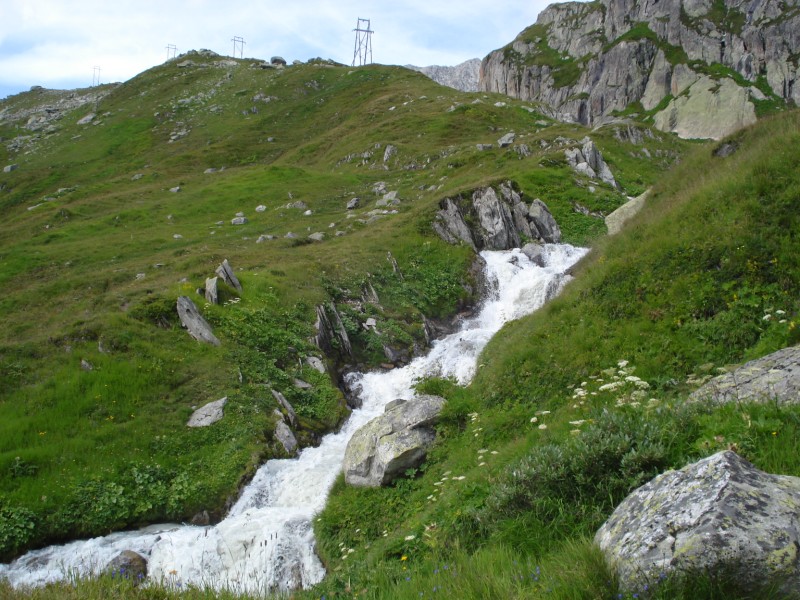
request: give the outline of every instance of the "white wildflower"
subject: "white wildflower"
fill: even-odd
[[[530,419],[530,423],[534,423],[538,422],[538,418],[535,416]]]
[[[406,542],[407,541],[411,541],[415,539],[417,537],[414,535],[409,535],[404,538]]]
[[[587,420],[584,419],[580,420],[571,421],[568,423],[574,426],[579,426],[585,423],[586,421]]]
[[[619,368],[623,368],[627,366],[629,363],[629,361],[622,359],[623,360],[619,360],[617,364]]]
[[[541,430],[547,429],[547,425],[543,423],[541,424],[540,424],[538,428]]]

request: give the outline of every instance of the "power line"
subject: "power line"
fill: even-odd
[[[167,57],[168,61],[171,58],[175,58],[175,57],[177,53],[177,47],[173,44],[168,44],[166,47],[167,53]]]
[[[239,48],[240,58],[243,58],[243,49],[245,42],[243,38],[239,36],[236,36],[232,39],[233,43],[233,57],[236,58],[237,45]]]
[[[372,50],[371,37],[374,32],[370,28],[370,19],[363,19],[359,17],[357,21],[357,26],[354,30],[356,34],[355,40],[354,55],[352,66],[356,66],[357,60],[359,66],[372,63]]]
[[[94,66],[93,69],[93,76],[92,85],[93,87],[100,84],[100,76],[101,68],[98,66]]]

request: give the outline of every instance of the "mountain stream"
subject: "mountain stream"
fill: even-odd
[[[323,508],[330,489],[341,469],[346,446],[352,434],[369,420],[381,414],[386,403],[397,398],[411,399],[414,395],[413,385],[422,378],[433,376],[452,377],[462,384],[470,382],[476,370],[478,354],[504,323],[533,312],[558,293],[568,278],[564,272],[584,255],[586,250],[562,244],[547,244],[544,253],[545,267],[537,267],[519,250],[483,252],[490,290],[477,316],[464,321],[460,330],[435,342],[427,355],[418,357],[405,367],[387,371],[351,374],[349,383],[361,396],[362,408],[355,410],[340,431],[326,435],[318,447],[304,449],[297,458],[268,460],[259,470],[225,518],[214,526],[158,525],[31,551],[9,564],[0,564],[0,579],[7,578],[13,586],[37,586],[62,579],[96,573],[123,550],[132,550],[148,558],[148,578],[175,587],[191,585],[253,593],[309,587],[320,581],[326,572],[315,552],[312,520]]]

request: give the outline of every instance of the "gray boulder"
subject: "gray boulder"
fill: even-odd
[[[296,413],[293,407],[290,402],[286,399],[284,395],[278,391],[273,389],[271,392],[273,396],[280,406],[285,410],[290,423],[293,427],[297,427],[297,418]]]
[[[206,301],[212,304],[219,304],[218,293],[218,277],[214,277],[212,278],[207,278],[205,284],[205,289],[204,293]]]
[[[545,204],[539,199],[534,199],[529,208],[529,218],[536,227],[540,235],[542,240],[548,243],[560,243],[562,234],[557,223]]]
[[[215,401],[210,402],[194,411],[187,423],[187,427],[207,427],[217,422],[223,418],[224,414],[223,409],[227,401],[227,396]]]
[[[724,451],[675,471],[664,473],[635,491],[623,501],[597,533],[595,539],[610,566],[617,573],[623,592],[638,593],[670,573],[694,572],[731,574],[743,589],[756,589],[777,580],[792,597],[800,590],[800,566],[798,562],[798,549],[800,545],[800,478],[763,473],[731,451]]]
[[[360,203],[360,199],[357,197],[355,197],[348,201],[346,208],[348,210],[353,210],[359,207]]]
[[[286,61],[283,57],[277,56],[273,56],[270,60],[270,64],[277,66],[286,66],[287,62]]]
[[[690,400],[710,400],[721,403],[754,401],[759,402],[796,403],[800,402],[800,346],[786,348],[756,360],[751,361],[732,371],[711,380],[690,395]]]
[[[651,190],[647,190],[641,195],[631,199],[627,202],[609,214],[605,218],[605,222],[609,235],[615,235],[621,231],[625,222],[626,222],[638,213],[643,208],[646,199]]]
[[[290,456],[294,456],[297,454],[298,444],[295,436],[289,426],[285,423],[283,414],[276,410],[275,413],[279,418],[276,423],[274,431],[274,437],[278,440],[285,451]]]
[[[531,243],[527,243],[521,250],[531,261],[531,262],[540,267],[545,267],[544,250],[541,244]]]
[[[129,550],[125,550],[107,563],[106,570],[112,577],[130,579],[137,581],[145,578],[147,574],[147,560],[136,552]]]
[[[9,173],[17,169],[19,165],[13,164],[9,164],[11,165],[6,165],[3,169],[4,174],[5,173]]]
[[[513,248],[520,245],[520,238],[515,226],[508,204],[501,202],[495,190],[490,187],[475,191],[472,200],[482,230],[485,247],[495,249]]]
[[[509,132],[496,141],[500,148],[505,148],[511,146],[514,142],[516,137],[514,132]]]
[[[317,357],[313,356],[309,356],[304,359],[305,364],[309,366],[318,372],[323,374],[326,373],[325,365],[321,359]]]
[[[177,309],[180,320],[182,324],[187,330],[191,337],[199,341],[217,346],[219,346],[220,342],[213,333],[210,325],[202,316],[196,306],[191,299],[185,296],[180,296],[177,301]]]
[[[243,216],[238,216],[231,219],[231,224],[234,225],[243,225],[248,223],[249,222],[247,218]]]
[[[417,467],[424,459],[436,436],[433,428],[445,403],[443,398],[435,396],[421,396],[411,401],[395,400],[386,405],[384,414],[370,421],[355,432],[347,445],[343,468],[346,482],[351,485],[363,487],[376,487],[389,484],[409,469]]]
[[[243,288],[242,287],[227,259],[224,259],[222,264],[218,266],[215,272],[225,283],[241,292]]]

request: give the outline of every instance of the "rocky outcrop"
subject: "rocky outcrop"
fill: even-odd
[[[485,249],[502,250],[520,247],[523,242],[534,241],[556,243],[561,241],[560,229],[544,203],[536,199],[529,205],[523,201],[522,195],[511,181],[499,185],[476,190],[468,197],[463,195],[442,199],[433,225],[434,229],[441,238],[451,244],[466,243],[477,251]]]
[[[442,85],[466,92],[473,92],[478,90],[481,59],[474,58],[455,66],[433,66],[419,67],[407,64],[406,68],[414,70],[423,73],[431,79]]]
[[[604,160],[602,154],[595,144],[590,138],[587,137],[581,140],[582,147],[569,149],[565,150],[565,156],[569,165],[579,174],[584,175],[592,179],[598,178],[603,182],[617,188],[617,183],[608,165]]]
[[[187,423],[187,427],[207,427],[217,422],[223,418],[224,414],[224,407],[227,402],[227,396],[220,399],[208,403],[194,411]]]
[[[776,402],[781,404],[790,403],[795,404],[800,403],[800,346],[786,348],[756,360],[751,361],[732,371],[711,380],[690,395],[690,400],[709,400],[720,403],[735,402]]]
[[[352,356],[352,348],[351,343],[335,304],[331,303],[327,305],[320,305],[316,307],[317,320],[315,325],[317,333],[314,339],[317,346],[328,355]]]
[[[563,118],[587,125],[601,125],[638,101],[645,111],[655,111],[657,128],[691,138],[719,138],[755,120],[754,102],[769,97],[789,103],[800,104],[800,12],[795,1],[790,9],[782,0],[726,0],[718,3],[707,0],[602,0],[590,3],[569,2],[552,5],[540,13],[537,23],[523,31],[511,44],[488,55],[481,63],[480,90],[503,93],[528,101],[544,102]]]
[[[609,565],[618,575],[622,590],[635,595],[654,585],[665,575],[698,572],[731,576],[742,589],[757,590],[763,586],[772,584],[780,586],[794,598],[800,587],[800,562],[797,557],[800,546],[800,478],[767,474],[759,470],[733,452],[724,451],[678,470],[664,473],[635,491],[623,501],[597,533],[595,540],[603,552]]]
[[[409,401],[399,399],[390,402],[386,405],[384,414],[370,421],[355,432],[348,443],[345,454],[343,468],[346,482],[351,485],[365,487],[377,487],[389,484],[408,470],[421,464],[436,436],[433,428],[446,400],[437,396],[421,396]]]
[[[185,296],[180,296],[177,301],[177,310],[181,323],[187,330],[191,337],[199,341],[217,346],[220,345],[220,341],[213,333],[210,325],[202,316],[197,307],[191,299]]]

